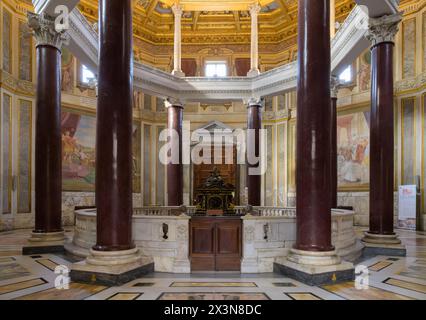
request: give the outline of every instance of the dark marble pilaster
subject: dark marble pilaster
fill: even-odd
[[[368,38],[372,43],[371,52],[372,73],[371,78],[371,109],[370,132],[370,220],[369,231],[363,240],[368,246],[378,247],[381,243],[386,246],[395,245],[399,249],[406,250],[399,247],[400,241],[394,232],[394,104],[393,100],[394,92],[393,63],[394,37],[397,33],[401,15],[397,14],[370,20],[370,26]]]
[[[262,115],[263,99],[251,99],[248,103],[247,108],[248,112],[247,119],[247,130],[251,130],[252,136],[248,135],[247,144],[247,154],[257,158],[260,156],[260,130],[262,127]],[[261,206],[261,174],[254,174],[250,171],[258,171],[254,169],[259,167],[260,163],[251,163],[250,159],[248,159],[247,168],[247,176],[246,180],[248,191],[248,205],[255,206]]]
[[[337,100],[338,88],[339,82],[337,77],[332,76],[331,81],[331,112],[330,116],[331,120],[331,124],[330,128],[331,136],[330,158],[331,164],[331,208],[337,208],[338,179],[337,151]]]
[[[109,251],[128,250],[134,247],[132,240],[132,161],[132,101],[133,79],[132,34],[132,9],[130,0],[101,0],[99,4],[99,35],[100,39],[99,60],[98,93],[96,140],[96,195],[97,217],[97,240],[94,250],[99,251]]]
[[[64,237],[62,225],[62,186],[61,119],[61,50],[63,42],[68,40],[63,31],[56,32],[54,22],[54,18],[46,14],[39,15],[32,13],[28,13],[28,23],[36,40],[36,63],[37,69],[35,143],[35,227],[31,236],[29,246],[23,248],[23,253],[27,254],[63,251],[62,241]]]
[[[170,141],[170,147],[174,152],[178,152],[178,162],[173,161],[167,165],[167,186],[168,206],[178,206],[183,205],[183,174],[182,151],[182,137],[183,115],[183,106],[182,102],[176,100],[168,99],[166,102],[166,106],[168,113],[168,126]]]
[[[299,4],[298,45],[297,121],[297,149],[296,188],[297,232],[295,248],[300,250],[313,251],[330,251],[334,249],[331,243],[331,203],[330,199],[331,187],[330,170],[331,156],[330,151],[331,145],[330,70],[330,11],[328,1],[324,0],[300,0]]]

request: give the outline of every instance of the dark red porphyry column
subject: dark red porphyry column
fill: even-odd
[[[330,128],[331,134],[331,146],[330,150],[331,164],[331,198],[331,208],[337,208],[338,178],[337,150],[337,102],[338,86],[339,82],[337,77],[331,77],[331,115],[330,113],[331,120],[331,124]]]
[[[330,17],[329,0],[299,0],[298,42],[298,72],[297,95],[297,152],[296,189],[297,231],[295,249],[309,251],[330,251],[334,249],[331,243],[331,176],[330,172],[331,166],[331,126],[330,89]]]
[[[251,135],[248,131],[247,148],[248,161],[247,162],[247,175],[248,205],[255,206],[261,206],[261,176],[258,171],[261,171],[258,169],[261,163],[253,161],[260,157],[260,132],[262,125],[262,110],[263,103],[261,99],[250,99],[247,108],[248,112],[247,119],[247,130],[251,131]]]
[[[169,99],[166,101],[166,105],[168,112],[168,126],[170,141],[170,147],[175,153],[178,152],[178,161],[171,161],[173,162],[167,164],[167,181],[168,203],[169,206],[179,206],[183,204],[183,175],[182,152],[182,135],[183,113],[183,104],[176,100]],[[177,157],[174,158],[177,160]]]
[[[61,139],[61,78],[60,74],[61,62],[61,47],[66,38],[63,31],[56,32],[53,17],[43,14],[28,13],[28,23],[33,32],[36,41],[37,71],[36,104],[36,118],[35,129],[36,133],[35,148],[35,226],[31,240],[41,242],[45,240],[52,241],[63,239],[63,232],[61,220],[62,208],[62,187],[61,172],[62,168]]]
[[[133,78],[132,35],[132,15],[131,0],[100,0],[99,5],[99,66],[96,145],[96,195],[97,217],[97,242],[93,249],[99,251],[115,251],[132,249],[134,245],[132,241],[132,131],[132,100]]]
[[[394,232],[394,101],[393,57],[394,43],[394,37],[397,32],[401,18],[399,14],[371,20],[368,38],[372,41],[371,56],[372,73],[371,78],[371,108],[370,131],[370,222],[369,231],[364,239],[365,242],[382,243],[400,243]]]

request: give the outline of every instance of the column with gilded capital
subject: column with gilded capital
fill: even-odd
[[[248,101],[247,106],[248,113],[247,116],[247,147],[246,149],[248,157],[247,166],[247,176],[246,181],[248,192],[248,205],[255,206],[261,206],[261,176],[256,169],[261,165],[259,161],[255,164],[253,160],[260,158],[260,131],[262,127],[262,108],[264,104],[264,100],[260,98],[253,98]]]
[[[182,25],[181,27],[181,22],[183,11],[183,7],[179,4],[177,3],[172,6],[172,10],[174,15],[174,68],[172,72],[172,74],[180,77],[184,77],[185,75],[181,68],[181,45],[182,47],[181,40],[181,31]]]
[[[366,246],[366,251],[371,254],[405,255],[406,251],[394,231],[394,97],[393,58],[394,38],[399,28],[399,24],[402,19],[402,13],[378,18],[370,19],[369,31],[367,37],[372,42],[371,55],[372,74],[371,79],[371,109],[370,132],[370,217],[369,230],[363,239]]]
[[[62,211],[62,181],[61,177],[62,169],[61,136],[61,86],[60,82],[61,54],[62,45],[67,39],[63,30],[55,31],[55,18],[50,16],[45,13],[41,14],[28,13],[28,23],[36,40],[37,72],[36,107],[35,140],[35,228],[29,241],[31,245],[23,248],[23,254],[29,254],[62,251],[64,236],[61,219]]]
[[[250,6],[249,5],[249,10],[251,17],[251,56],[250,54],[251,60],[250,59],[251,66],[247,76],[252,77],[260,74],[259,68],[258,45],[258,15],[261,9],[261,7],[257,2]]]
[[[331,124],[330,128],[331,134],[331,146],[330,150],[331,164],[331,208],[337,208],[338,176],[337,153],[337,98],[339,87],[339,79],[335,76],[331,76],[331,92],[330,90],[331,97]]]
[[[178,206],[183,205],[183,178],[182,147],[183,113],[183,104],[181,101],[173,99],[167,99],[165,103],[168,114],[168,135],[170,139],[170,148],[172,153],[177,153],[179,156],[174,158],[172,154],[173,161],[167,164],[167,192],[168,206]]]
[[[73,281],[97,283],[108,285],[120,285],[153,270],[153,264],[152,259],[142,258],[138,249],[134,244],[132,234],[132,217],[133,213],[132,196],[132,103],[133,99],[132,12],[132,0],[100,0],[99,5],[99,64],[96,145],[96,205],[97,209],[96,242],[85,261],[73,264],[70,276]]]

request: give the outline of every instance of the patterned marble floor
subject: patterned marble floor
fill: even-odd
[[[128,283],[120,287],[108,287],[93,285],[71,283],[68,289],[56,289],[55,285],[58,275],[54,273],[55,268],[61,264],[69,268],[73,260],[67,256],[46,254],[29,256],[19,255],[19,247],[24,244],[29,231],[19,231],[0,233],[0,300],[21,299],[56,300],[79,300],[83,299],[92,300],[224,300],[361,300],[387,299],[396,300],[418,299],[426,301],[426,233],[397,230],[407,247],[407,257],[378,256],[358,263],[369,268],[368,287],[361,288],[353,282],[317,287],[308,286],[294,280],[275,274],[244,275],[228,273],[183,275],[155,273]]]

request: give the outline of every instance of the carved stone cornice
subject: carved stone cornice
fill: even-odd
[[[52,46],[56,48],[61,51],[63,44],[68,44],[69,38],[66,33],[66,30],[57,31],[55,27],[55,18],[50,16],[47,13],[37,14],[29,12],[27,14],[29,27],[33,30],[33,35],[36,40],[36,47],[42,45]]]
[[[414,78],[406,79],[399,81],[398,80],[395,84],[395,93],[400,94],[405,92],[409,92],[424,89],[426,86],[426,72],[423,72],[423,73]]]
[[[11,91],[28,96],[34,96],[35,94],[35,87],[34,83],[27,81],[18,79],[14,77],[10,74],[0,69],[0,87],[5,87]]]
[[[389,15],[378,18],[370,18],[369,24],[369,28],[368,32],[366,36],[368,40],[372,42],[372,46],[385,42],[394,42],[395,35],[396,35],[399,29],[399,24],[402,19],[402,12],[394,15]]]

